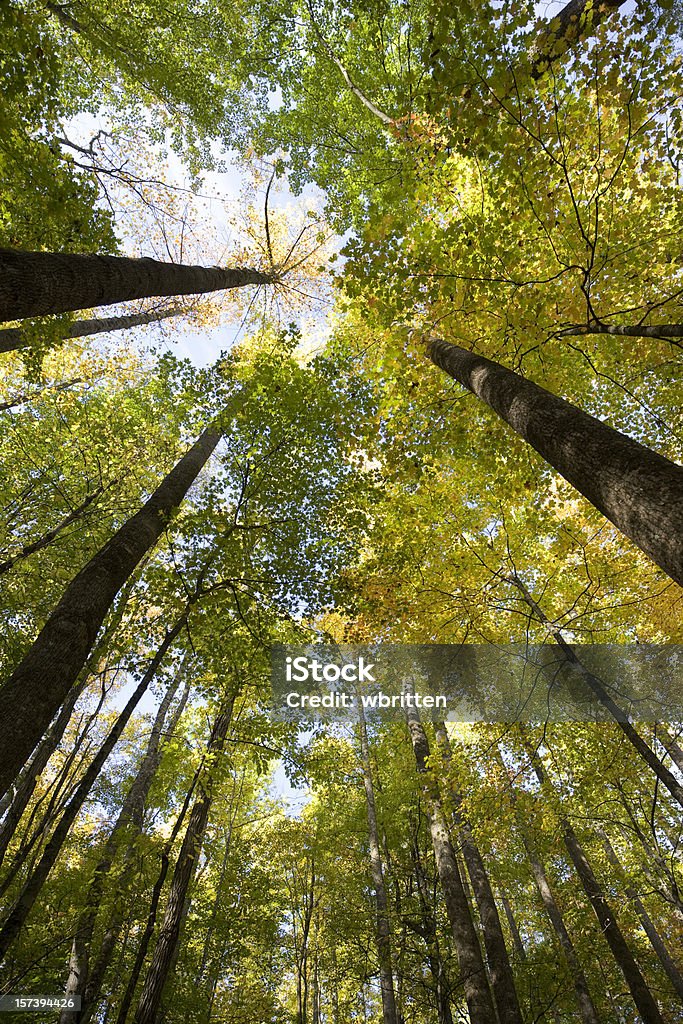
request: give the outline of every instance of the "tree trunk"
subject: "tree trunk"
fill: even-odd
[[[104,933],[100,947],[87,983],[80,987],[84,990],[79,1020],[80,1024],[88,1024],[96,1010],[105,975],[115,951],[124,921],[124,900],[115,900],[115,906]],[[144,778],[139,776],[138,789],[135,795],[133,812],[131,822],[134,830],[128,841],[124,855],[122,868],[115,882],[115,888],[117,896],[130,887],[130,880],[137,854],[136,837],[142,833],[144,807],[146,802],[149,785]],[[174,711],[166,733],[167,738],[173,736],[189,696],[190,685],[186,682],[182,696]],[[151,784],[155,768],[148,780]]]
[[[649,941],[674,989],[683,1003],[683,975],[678,966],[674,961],[667,947],[642,903],[633,885],[626,883],[625,889],[638,916]],[[600,833],[608,860],[616,868],[620,875],[623,875],[623,868],[613,847],[606,833],[601,828]]]
[[[118,592],[145,554],[156,542],[176,509],[219,442],[221,434],[217,425],[211,424],[162,482],[139,512],[129,519],[91,559],[70,584],[36,640],[12,675],[0,690],[0,795],[5,792],[28,758],[66,697],[86,660],[105,616]]]
[[[384,1024],[398,1024],[394,989],[391,944],[391,934],[379,839],[369,747],[366,722],[361,700],[357,699],[357,703],[362,767],[366,801],[371,873],[375,895],[377,948]]]
[[[683,774],[683,750],[665,724],[661,723],[657,723],[657,730],[658,738],[681,773]]]
[[[550,66],[557,59],[586,34],[586,29],[593,30],[608,16],[624,4],[625,0],[571,0],[552,18],[549,25],[537,40],[532,68],[532,77],[536,79],[541,77]]]
[[[488,981],[481,950],[447,826],[437,785],[427,766],[430,751],[426,735],[416,709],[407,709],[406,716],[418,772],[421,777],[437,868],[455,944],[465,996],[472,1024],[497,1024],[497,1017]]]
[[[561,912],[548,881],[546,871],[529,835],[527,825],[519,811],[515,792],[511,785],[510,792],[516,821],[529,862],[536,887],[546,912],[565,957],[572,979],[581,1018],[585,1024],[601,1024],[591,995],[587,980]]]
[[[7,950],[21,930],[58,856],[67,835],[103,766],[116,744],[139,702],[149,686],[166,653],[186,624],[189,612],[189,603],[184,612],[164,638],[150,664],[78,785],[48,843],[37,866],[25,883],[0,932],[0,959],[6,954]]]
[[[428,888],[419,848],[419,822],[413,840],[413,853],[412,857],[421,909],[422,926],[419,932],[427,947],[427,960],[434,983],[434,991],[439,1024],[453,1024],[453,1020],[449,994],[449,987],[445,967],[438,940],[435,914],[429,896]]]
[[[168,687],[158,708],[145,751],[132,784],[127,793],[116,821],[110,832],[95,870],[76,928],[69,964],[69,973],[65,989],[65,996],[82,996],[88,985],[91,947],[97,916],[106,882],[121,842],[122,835],[132,827],[137,834],[141,831],[144,806],[156,771],[161,759],[161,737],[171,703],[180,684],[183,669],[181,667]],[[60,1016],[60,1024],[74,1024],[82,1018],[80,1011],[63,1009]]]
[[[453,800],[456,826],[464,860],[471,883],[481,922],[492,989],[501,1024],[523,1024],[523,1020],[503,931],[488,874],[481,854],[474,839],[470,825],[462,812],[462,795],[449,783],[449,790]],[[444,722],[436,722],[435,727],[436,739],[446,766],[450,766],[452,757],[449,739]]]
[[[34,791],[36,782],[61,741],[78,698],[88,681],[88,677],[96,668],[111,639],[121,622],[134,582],[134,578],[130,578],[121,592],[114,611],[107,624],[100,640],[87,660],[79,680],[69,693],[58,715],[37,747],[34,756],[21,773],[15,786],[7,791],[0,801],[0,815],[12,806],[0,832],[4,840],[4,831],[10,816],[14,819],[11,831],[16,827]],[[1,861],[6,849],[6,842],[2,847]]]
[[[683,787],[641,736],[628,719],[624,711],[612,699],[600,679],[587,669],[578,658],[571,645],[565,640],[561,629],[549,620],[524,583],[517,574],[513,573],[510,577],[502,577],[517,588],[526,603],[539,621],[544,624],[558,645],[566,661],[577,669],[587,686],[614,718],[620,729],[644,761],[677,802],[683,807]]]
[[[38,747],[34,757],[21,777],[15,791],[7,814],[0,828],[0,863],[2,863],[15,831],[35,790],[37,780],[60,743],[71,717],[74,707],[86,684],[87,678],[84,672],[82,680],[72,688],[61,710]]]
[[[37,551],[49,546],[63,530],[83,516],[90,506],[104,492],[104,487],[100,486],[86,497],[82,503],[62,518],[58,524],[35,541],[25,545],[15,554],[0,563],[0,576],[8,572],[18,562],[28,557]]]
[[[78,320],[64,327],[64,338],[72,339],[95,335],[101,333],[118,331],[157,322],[186,313],[186,309],[174,307],[170,309],[105,318],[98,318]],[[13,351],[27,346],[30,342],[21,328],[8,328],[0,331],[0,353]]]
[[[37,252],[0,249],[0,322],[99,307],[142,298],[199,294],[251,285],[273,284],[275,276],[247,268],[203,267],[161,262],[150,258],[140,259],[103,255]]]
[[[186,832],[175,868],[168,897],[164,918],[152,960],[140,996],[135,1016],[135,1024],[155,1024],[164,988],[180,937],[180,930],[186,898],[193,879],[212,802],[212,791],[211,766],[209,765],[205,781],[200,783],[200,793],[192,809]],[[235,696],[234,692],[226,700],[215,721],[208,747],[209,757],[218,755],[222,750],[231,720]]]
[[[429,338],[427,352],[434,363],[485,402],[571,484],[671,577],[683,586],[683,468],[501,365],[437,338]]]
[[[165,843],[160,859],[160,868],[152,892],[145,928],[137,945],[134,961],[119,1007],[116,1024],[125,1024],[135,992],[140,975],[155,928],[161,894],[167,877],[171,852],[184,821],[203,766],[204,761],[194,776],[170,835]],[[90,1017],[94,1011],[96,1004],[90,1003]]]
[[[666,1024],[620,928],[617,917],[609,903],[594,873],[586,855],[568,819],[564,814],[560,814],[560,825],[564,842],[580,881],[607,942],[628,986],[635,1005],[645,1024]],[[540,784],[545,784],[545,771],[535,753],[530,753],[532,764]]]

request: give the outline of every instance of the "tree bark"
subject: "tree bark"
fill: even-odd
[[[428,353],[433,362],[487,404],[571,484],[671,577],[683,586],[683,468],[501,365],[437,338],[429,338]]]
[[[186,609],[165,637],[135,690],[129,699],[77,787],[49,841],[35,869],[25,883],[0,932],[0,959],[4,955],[21,930],[57,858],[68,833],[102,768],[115,746],[137,705],[149,686],[166,653],[186,624],[189,611],[189,603]]]
[[[633,885],[626,883],[625,889],[640,920],[647,937],[675,991],[683,1003],[683,974],[673,959],[667,947],[641,901],[639,896]],[[600,829],[600,833],[608,860],[619,873],[623,875],[623,868],[613,847],[606,833]]]
[[[111,639],[121,622],[135,579],[130,577],[120,594],[115,609],[108,622],[101,638],[87,660],[77,683],[70,692],[58,715],[37,747],[33,757],[21,773],[14,787],[6,792],[0,801],[0,815],[11,806],[10,815],[16,815],[16,826],[32,795],[37,780],[60,743],[79,695],[87,683],[87,678],[96,668]],[[17,805],[16,812],[14,808],[15,800]],[[3,830],[8,819],[3,824]]]
[[[418,712],[414,709],[407,709],[406,716],[418,772],[421,777],[437,868],[456,949],[465,996],[472,1024],[497,1024],[497,1017],[487,977],[484,961],[446,822],[437,785],[428,769],[429,745]]]
[[[109,332],[122,330],[157,322],[186,313],[188,311],[179,307],[155,312],[140,313],[107,318],[98,318],[78,320],[66,326],[64,332],[64,339],[74,339]],[[12,351],[25,347],[29,344],[24,331],[20,328],[7,328],[0,331],[0,353]]]
[[[217,424],[211,424],[165,478],[140,511],[127,521],[74,578],[36,640],[12,675],[0,690],[0,795],[4,793],[28,758],[61,705],[86,661],[105,616],[118,592],[146,553],[156,542],[176,509],[219,442],[221,434]]]
[[[104,933],[100,947],[87,983],[83,986],[84,990],[79,1020],[79,1024],[87,1024],[95,1013],[105,975],[117,946],[121,930],[124,924],[124,900],[116,901],[116,903]],[[149,787],[143,777],[139,779],[132,819],[133,835],[129,838],[123,858],[123,864],[115,885],[117,895],[130,888],[131,873],[137,853],[136,837],[142,833],[143,823],[143,813]],[[174,711],[166,733],[167,737],[173,736],[189,696],[190,686],[186,681],[183,693]],[[153,779],[154,768],[148,782]],[[147,793],[142,789],[146,784]]]
[[[529,834],[528,824],[520,811],[515,790],[510,783],[509,792],[515,818],[530,866],[535,885],[563,953],[572,978],[574,989],[582,1020],[586,1024],[601,1024],[592,998],[586,977],[563,917],[549,883],[543,863]],[[505,772],[505,767],[501,756],[499,763]]]
[[[474,839],[470,825],[462,811],[462,795],[449,783],[449,791],[453,801],[455,816],[454,822],[480,918],[493,994],[501,1024],[523,1024],[514,978],[495,900],[486,868],[480,851]],[[452,756],[449,739],[444,722],[436,722],[435,727],[436,740],[445,764],[450,767]]]
[[[571,0],[551,20],[549,25],[537,40],[532,68],[532,78],[539,79],[555,61],[586,33],[586,29],[594,30],[604,19],[624,4],[625,0]]]
[[[375,894],[376,924],[376,934],[380,981],[384,1024],[398,1024],[394,987],[391,944],[391,933],[381,854],[368,739],[366,722],[361,699],[357,702],[361,758],[366,802],[371,872]]]
[[[101,903],[105,885],[124,834],[131,828],[137,833],[141,832],[144,807],[156,771],[161,759],[161,738],[171,704],[180,684],[183,669],[181,667],[168,687],[158,708],[145,751],[132,784],[125,797],[116,821],[107,838],[99,861],[96,867],[77,925],[72,947],[69,965],[69,972],[65,989],[65,996],[82,996],[88,987],[91,947],[98,911]],[[60,1024],[74,1024],[81,1019],[81,1012],[64,1008],[60,1016]]]
[[[171,852],[185,820],[204,762],[204,760],[195,773],[170,835],[164,845],[160,859],[160,868],[153,887],[148,914],[144,930],[137,945],[134,961],[119,1006],[116,1024],[125,1024],[128,1016],[140,975],[155,928],[161,895],[169,869]],[[94,1008],[94,1002],[91,1006],[91,1015]]]
[[[620,969],[631,993],[633,1001],[645,1024],[666,1024],[620,928],[617,917],[607,899],[594,873],[586,855],[567,817],[561,813],[559,820],[564,842],[585,893],[616,962]],[[530,751],[533,768],[541,786],[545,784],[545,771],[536,754]]]
[[[187,829],[174,871],[163,921],[151,963],[143,985],[134,1020],[136,1024],[155,1024],[163,992],[179,941],[184,906],[194,875],[212,802],[213,792],[210,763],[205,780],[200,782],[200,792],[191,811]],[[232,712],[235,696],[234,692],[225,701],[216,718],[208,747],[209,759],[222,751],[232,717]]]
[[[0,249],[0,322],[99,307],[142,298],[199,294],[251,285],[273,284],[276,276],[248,268],[203,267],[161,262],[150,258],[140,259],[103,255],[37,252]]]

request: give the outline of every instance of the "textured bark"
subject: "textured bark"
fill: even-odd
[[[0,814],[4,814],[9,807],[13,808],[9,813],[16,816],[17,824],[32,795],[38,778],[61,741],[72,711],[80,694],[88,681],[88,676],[97,670],[98,665],[121,621],[135,580],[129,579],[119,596],[114,610],[108,621],[101,638],[88,659],[78,681],[69,694],[57,717],[39,743],[31,760],[20,774],[14,787],[6,792],[0,801]],[[14,806],[15,800],[17,805],[15,811]]]
[[[495,900],[486,867],[467,820],[462,811],[462,795],[450,784],[449,790],[453,803],[455,815],[455,826],[480,918],[491,986],[501,1024],[523,1024],[523,1019],[517,995],[514,978]],[[436,739],[445,763],[450,766],[452,756],[449,738],[443,721],[435,724]]]
[[[614,958],[624,977],[635,1005],[645,1024],[666,1024],[619,926],[618,919],[595,875],[588,859],[571,824],[566,816],[560,814],[560,827],[565,845],[583,888]],[[533,767],[540,784],[545,783],[545,772],[537,756],[530,752]]]
[[[676,581],[683,585],[683,468],[501,365],[439,339],[431,338],[428,345],[429,355],[433,362],[487,404],[619,529]]]
[[[162,262],[147,258],[140,259],[102,255],[35,252],[0,249],[0,322],[104,306],[142,298],[199,294],[251,285],[273,284],[274,277],[253,269],[192,266]]]
[[[85,772],[44,850],[38,864],[25,883],[0,932],[0,959],[4,955],[21,930],[59,854],[68,833],[102,768],[115,746],[136,707],[152,681],[166,653],[187,622],[188,608],[165,637],[135,690],[124,707],[95,757]]]
[[[155,312],[140,313],[108,318],[98,318],[78,320],[65,326],[64,338],[74,339],[109,332],[122,330],[157,322],[183,314],[186,310],[179,308],[174,308]],[[0,353],[4,352],[13,351],[26,346],[29,342],[21,328],[7,328],[0,331]]]
[[[100,487],[85,497],[83,502],[69,513],[53,528],[36,540],[23,546],[18,552],[0,563],[0,576],[8,572],[18,562],[43,549],[51,544],[63,530],[82,517],[93,503],[103,492],[105,488]]]
[[[375,895],[376,925],[376,935],[384,1024],[398,1024],[394,989],[391,944],[391,933],[379,838],[367,729],[361,699],[357,703],[362,767],[366,801],[371,873]]]
[[[588,33],[592,32],[604,19],[624,4],[625,0],[571,0],[551,20],[549,25],[536,42],[532,71],[532,77],[540,78],[550,66],[555,61],[576,42]]]
[[[132,784],[125,797],[116,821],[107,838],[81,911],[72,945],[67,982],[64,990],[66,996],[82,996],[88,988],[91,948],[96,921],[105,886],[124,834],[132,828],[136,834],[141,831],[144,808],[152,781],[161,759],[161,738],[171,704],[180,684],[182,671],[180,670],[167,688],[158,708],[145,751]],[[82,1012],[64,1008],[60,1016],[60,1024],[73,1024],[82,1019]]]
[[[36,640],[12,675],[0,690],[0,794],[4,793],[29,757],[69,692],[93,646],[102,623],[118,592],[149,549],[155,544],[169,520],[220,440],[220,428],[211,424],[158,487],[140,511],[130,518],[91,559],[70,584]]]
[[[0,863],[2,863],[15,831],[34,793],[37,781],[52,755],[59,745],[69,722],[76,703],[85,686],[87,678],[85,672],[79,683],[72,688],[58,715],[41,741],[31,761],[22,775],[14,792],[8,812],[0,828]]]
[[[683,1001],[683,974],[673,959],[665,943],[648,914],[633,885],[627,883],[625,889],[638,916],[653,949],[679,998]],[[601,829],[600,833],[608,860],[623,875],[623,868],[614,849],[611,844],[607,835]]]
[[[430,752],[426,735],[416,709],[408,709],[406,716],[418,772],[421,779],[438,873],[454,940],[467,1006],[472,1024],[497,1024],[497,1017],[488,981],[485,965],[447,825],[437,786],[427,767]]]
[[[200,792],[194,804],[173,875],[162,925],[151,963],[143,985],[134,1019],[136,1024],[155,1024],[163,992],[178,944],[186,899],[194,876],[212,801],[211,769],[209,765],[206,779],[200,783]],[[223,748],[231,720],[235,696],[233,693],[225,702],[215,721],[208,747],[209,757],[218,755]]]

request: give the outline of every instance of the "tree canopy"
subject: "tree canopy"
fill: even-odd
[[[428,0],[119,3],[96,0],[5,0],[0,18],[0,554],[0,1008],[63,1024],[613,1024],[672,1024],[683,1019],[683,822],[681,350],[683,343],[683,28],[680,4],[655,0],[435,4]],[[281,651],[305,653],[324,650],[450,652],[478,681],[468,714],[362,714],[363,676],[352,709],[331,721],[277,710]],[[486,652],[503,652],[525,666],[516,705],[491,671]],[[591,713],[556,714],[554,701],[563,680],[591,698]],[[632,698],[637,663],[660,703]],[[450,685],[434,668],[425,683],[433,695]],[[402,678],[402,701],[421,682]]]

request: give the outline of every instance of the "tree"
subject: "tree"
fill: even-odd
[[[489,405],[521,436],[674,579],[683,585],[683,551],[678,541],[683,535],[683,469],[534,384],[490,361],[439,339],[432,339],[427,347],[432,361]]]
[[[145,297],[196,294],[254,284],[261,285],[274,283],[276,276],[255,270],[222,268],[190,267],[143,258],[113,257],[102,255],[79,255],[11,250],[1,250],[0,255],[0,319],[8,320],[62,313],[66,311],[92,308]]]
[[[221,437],[220,427],[216,424],[207,428],[159,486],[142,509],[126,523],[74,578],[31,648],[0,690],[1,707],[0,732],[5,735],[0,784],[3,794],[33,750],[67,695],[91,650],[102,622],[116,595],[145,554],[160,536],[174,510],[179,504],[216,447]]]

